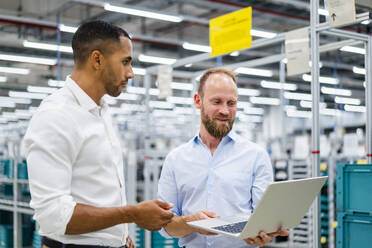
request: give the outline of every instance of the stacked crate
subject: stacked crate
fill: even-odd
[[[372,165],[338,164],[337,181],[337,218],[338,222],[337,231],[337,248],[343,248],[366,247],[371,247],[372,243]]]
[[[161,236],[159,232],[151,232],[151,240],[152,248],[178,248],[178,239],[172,238],[165,238],[162,236]]]

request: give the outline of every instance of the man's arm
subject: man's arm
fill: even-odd
[[[99,208],[82,204],[76,204],[72,217],[67,225],[65,234],[80,234],[92,232],[107,228],[118,224],[127,223],[135,223],[141,227],[153,231],[158,230],[172,220],[173,214],[169,209],[173,206],[157,200],[151,200],[149,201],[145,201],[138,204],[120,207],[104,208]]]

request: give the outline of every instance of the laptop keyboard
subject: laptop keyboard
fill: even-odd
[[[238,233],[242,232],[247,222],[248,221],[242,221],[244,222],[239,222],[231,224],[225,225],[215,227],[211,227],[214,229],[231,233]]]

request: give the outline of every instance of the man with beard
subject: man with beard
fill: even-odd
[[[269,242],[276,236],[289,234],[287,230],[281,230],[275,233],[267,234],[261,231],[257,237],[248,238],[244,241],[222,235],[216,235],[190,227],[186,223],[190,221],[221,216],[229,216],[245,212],[252,212],[256,206],[268,185],[273,181],[272,168],[270,160],[265,150],[257,145],[240,137],[231,130],[235,120],[238,98],[236,81],[234,73],[226,69],[219,68],[207,70],[201,77],[198,91],[194,96],[194,103],[201,113],[200,132],[188,142],[173,150],[166,158],[163,166],[158,188],[158,199],[175,204],[172,210],[175,214],[170,223],[166,225],[161,232],[163,236],[171,236],[180,238],[179,245],[189,248],[211,247],[215,248],[261,246]]]
[[[43,235],[43,248],[64,248],[134,247],[129,237],[127,223],[135,222],[138,226],[151,230],[158,230],[170,221],[173,215],[170,204],[156,200],[147,201],[134,205],[127,205],[124,184],[124,177],[121,145],[113,126],[108,106],[103,97],[106,94],[117,97],[126,86],[128,80],[134,77],[131,64],[132,58],[132,45],[130,37],[123,29],[102,21],[92,21],[81,25],[73,36],[72,43],[75,64],[71,76],[67,76],[64,87],[44,99],[31,121],[24,139],[24,147],[27,158],[31,196],[30,206],[35,210],[34,218],[40,226],[39,234]]]

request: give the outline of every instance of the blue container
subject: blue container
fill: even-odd
[[[337,170],[337,187],[336,185],[337,193],[337,212],[344,212],[349,214],[368,213],[366,214],[372,213],[372,165],[363,165],[343,164],[339,164]]]
[[[178,248],[178,239],[174,238],[165,238],[158,232],[151,232],[151,242],[152,248]]]
[[[368,215],[352,215],[344,213],[338,213],[337,217],[338,221],[337,232],[337,248],[358,248],[371,247],[372,241],[372,216]]]

